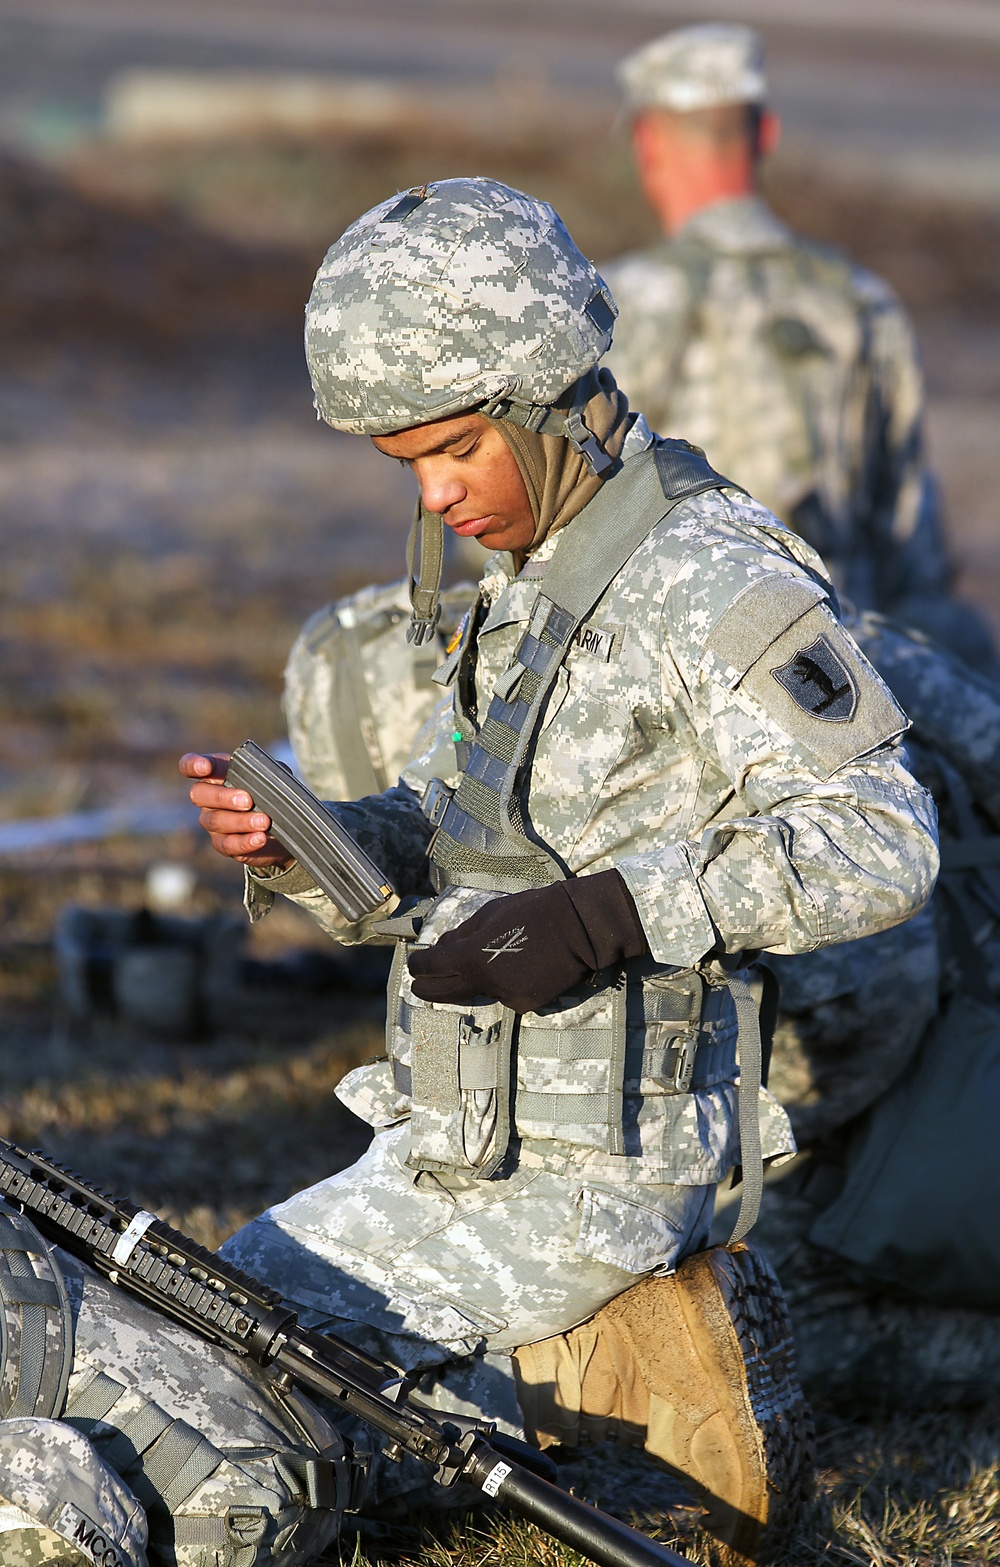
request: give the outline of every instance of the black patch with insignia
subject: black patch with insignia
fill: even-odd
[[[847,722],[853,718],[857,708],[858,696],[857,686],[849,670],[828,639],[823,634],[808,646],[797,652],[788,662],[771,672],[802,710],[821,720],[832,722]]]

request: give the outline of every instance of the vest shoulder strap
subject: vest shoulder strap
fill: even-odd
[[[544,598],[566,611],[578,622],[583,619],[651,531],[681,501],[708,490],[730,486],[731,482],[714,470],[701,450],[680,439],[657,439],[649,461],[647,453],[625,466],[619,478],[603,489],[579,515],[556,549],[544,580]]]

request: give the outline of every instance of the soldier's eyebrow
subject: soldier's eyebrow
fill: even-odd
[[[384,454],[403,462],[411,462],[417,459],[445,452],[481,433],[477,425],[471,423],[450,434],[440,437],[434,444],[406,456],[391,452],[386,452],[378,444],[378,437],[374,438],[375,447]]]
[[[424,456],[436,454],[447,450],[461,443],[478,432],[475,426],[470,425],[442,439],[433,447],[420,454]]]

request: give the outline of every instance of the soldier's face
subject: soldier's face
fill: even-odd
[[[371,438],[377,449],[409,466],[417,477],[424,509],[441,515],[445,523],[463,537],[474,537],[486,550],[524,551],[530,544],[535,532],[535,521],[525,485],[513,453],[497,430],[482,415],[470,413],[424,424],[396,434]]]

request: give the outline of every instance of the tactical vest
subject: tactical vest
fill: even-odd
[[[402,996],[406,949],[400,946],[390,984],[387,1044],[398,1091],[413,1096],[410,1163],[422,1169],[489,1179],[503,1169],[515,1125],[520,1136],[563,1139],[612,1154],[624,1154],[623,1106],[630,1029],[642,1055],[628,1075],[660,1080],[665,1091],[683,1092],[733,1078],[738,1017],[742,1060],[740,1107],[745,1166],[760,1164],[757,1113],[760,1043],[755,1006],[744,981],[712,964],[683,970],[646,961],[632,964],[534,1014],[518,1017],[497,1002],[461,1011]],[[434,779],[425,794],[425,810],[437,829],[430,850],[433,882],[445,896],[451,886],[508,894],[550,884],[570,873],[555,851],[533,834],[524,812],[535,740],[550,692],[578,631],[642,541],[682,500],[728,484],[695,448],[682,441],[662,441],[627,462],[616,479],[603,487],[567,529],[547,567],[515,656],[496,684],[481,727],[474,714],[476,642],[483,605],[476,605],[444,676],[455,678],[455,730],[460,733],[461,778],[454,791]],[[402,921],[386,922],[405,936]],[[523,576],[534,581],[530,561]]]

